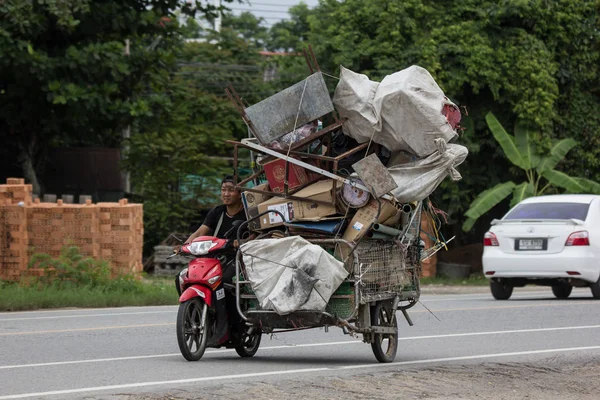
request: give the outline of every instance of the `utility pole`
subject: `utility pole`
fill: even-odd
[[[129,142],[131,127],[129,123],[124,130],[122,135],[123,141],[121,159],[125,158],[129,151]],[[130,171],[126,170],[123,174],[124,186],[124,193],[131,193]],[[124,53],[126,57],[130,56],[130,40],[126,38],[125,43],[125,48]]]
[[[214,4],[217,9],[217,15],[214,20],[214,29],[216,32],[220,32],[221,28],[221,14],[220,10],[221,4],[221,0],[214,0]]]

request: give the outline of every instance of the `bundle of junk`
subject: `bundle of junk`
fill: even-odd
[[[394,73],[377,82],[341,66],[339,79],[332,98],[310,47],[304,54],[310,73],[307,78],[251,106],[246,106],[231,84],[225,91],[248,127],[249,139],[228,142],[233,146],[235,183],[241,190],[251,240],[241,240],[235,258],[235,274],[230,287],[237,311],[248,329],[243,346],[235,348],[241,356],[252,356],[258,347],[261,334],[320,327],[339,326],[346,334],[362,336],[380,362],[390,362],[395,358],[398,338],[397,309],[412,326],[407,310],[419,301],[421,262],[449,243],[440,235],[438,223],[432,223],[433,246],[425,249],[421,236],[421,217],[441,220],[428,198],[446,176],[458,181],[461,177],[455,168],[464,161],[468,153],[466,147],[450,142],[457,138],[461,116],[459,108],[448,99],[427,70],[416,65]],[[202,342],[182,319],[180,347],[187,359],[197,359],[188,344]],[[252,157],[255,173],[243,179],[238,175],[241,149]]]

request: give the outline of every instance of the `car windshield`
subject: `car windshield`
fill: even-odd
[[[589,203],[579,203],[556,202],[552,203],[527,203],[518,205],[503,218],[505,220],[528,219],[555,219],[559,220],[572,219],[577,219],[585,221],[588,213]]]

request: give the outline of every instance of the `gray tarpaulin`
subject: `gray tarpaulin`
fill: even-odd
[[[431,75],[424,68],[413,66],[385,77],[381,83],[372,81],[365,75],[355,73],[341,66],[340,79],[335,91],[333,103],[342,118],[347,118],[343,126],[344,133],[362,143],[369,141],[372,137],[374,142],[381,144],[391,151],[404,150],[421,157],[428,156],[436,151],[435,139],[443,139],[446,143],[458,135],[442,113],[445,104],[454,105],[448,100]]]
[[[439,150],[425,158],[402,164],[390,167],[388,169],[392,176],[398,187],[391,192],[394,197],[401,203],[413,201],[419,201],[425,199],[433,192],[446,176],[450,175],[451,179],[456,181],[461,179],[461,175],[455,168],[465,160],[468,154],[467,148],[463,146],[455,144],[446,144],[442,141],[438,141]]]
[[[317,311],[324,311],[331,296],[348,274],[344,267],[342,262],[337,260],[318,245],[314,245],[299,236],[286,237],[288,238],[255,240],[242,244],[241,249],[248,278],[262,308],[271,309],[282,315],[300,310]]]

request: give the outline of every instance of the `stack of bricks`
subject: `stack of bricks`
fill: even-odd
[[[122,274],[128,274],[143,271],[142,259],[143,241],[143,210],[141,204],[128,204],[127,200],[123,199],[116,203],[98,203],[99,213],[99,234],[100,258],[112,261],[113,269],[113,273]]]
[[[55,203],[40,203],[38,198],[35,202],[27,207],[27,226],[30,250],[30,254],[36,252],[42,252],[55,257],[59,256],[62,248],[67,245],[73,245],[79,247],[81,254],[93,257],[98,257],[99,251],[97,236],[98,227],[97,208],[88,202],[84,205],[63,204],[60,199]]]
[[[31,201],[32,193],[32,185],[28,184],[25,184],[24,179],[20,178],[7,178],[7,182],[6,185],[0,185],[0,204],[6,204],[7,199],[11,204],[17,204],[23,202]]]
[[[13,280],[18,280],[21,274],[27,267],[27,238],[26,211],[24,207],[11,204],[11,200],[7,199],[0,200],[0,279]]]
[[[22,180],[9,179],[6,185],[0,185],[0,194],[12,193],[0,198],[0,280],[18,280],[22,277],[40,275],[44,272],[39,269],[27,269],[28,260],[33,253],[45,253],[55,258],[59,256],[62,248],[67,245],[76,245],[80,250],[81,254],[109,262],[113,276],[121,274],[139,273],[143,271],[142,259],[143,239],[143,209],[141,204],[128,204],[126,199],[116,203],[108,203],[92,204],[90,200],[83,204],[65,204],[60,200],[54,203],[31,202],[31,185],[24,185]],[[22,189],[13,189],[19,185]]]

